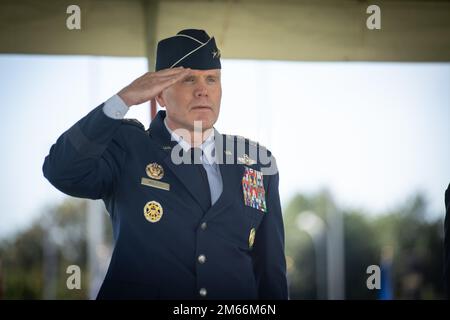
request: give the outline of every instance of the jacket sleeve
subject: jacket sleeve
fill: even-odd
[[[43,164],[43,174],[57,189],[69,195],[82,198],[99,199],[104,197],[112,192],[116,183],[125,159],[125,152],[123,146],[115,135],[123,121],[110,118],[103,113],[103,103],[85,116],[60,136],[52,147]]]
[[[257,231],[255,236],[253,252],[254,256],[254,270],[258,287],[259,299],[270,299],[283,300],[288,299],[288,294],[286,272],[286,263],[284,249],[284,230],[282,214],[278,188],[279,184],[279,174],[270,175],[267,193],[266,192],[267,211]]]

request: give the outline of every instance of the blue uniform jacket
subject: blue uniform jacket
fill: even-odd
[[[166,113],[160,110],[147,131],[139,121],[113,119],[106,116],[102,110],[103,104],[96,108],[61,135],[52,147],[43,165],[44,176],[60,191],[75,197],[103,200],[111,218],[115,244],[109,268],[97,298],[106,299],[287,299],[286,265],[284,251],[284,230],[278,189],[279,173],[263,176],[266,212],[245,204],[243,185],[243,178],[248,169],[260,170],[263,166],[258,160],[254,163],[241,163],[237,160],[243,156],[235,146],[232,150],[223,148],[222,156],[235,159],[235,164],[219,164],[224,187],[222,194],[213,206],[205,206],[205,189],[200,188],[198,171],[193,165],[172,163],[170,155],[175,144],[163,122]],[[158,181],[170,186],[169,190],[141,183],[143,178],[149,178],[145,167],[151,163],[156,163],[164,169],[164,176]],[[159,222],[149,222],[144,215],[144,208],[149,201],[155,201],[163,208]],[[222,135],[215,131],[216,141],[237,140],[236,136]],[[249,147],[252,142],[245,140],[245,147]]]

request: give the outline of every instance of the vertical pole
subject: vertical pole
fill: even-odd
[[[342,213],[333,206],[335,205],[330,205],[327,209],[327,223],[328,227],[327,238],[327,275],[328,295],[328,299],[333,300],[340,300],[345,299],[345,289],[344,256],[343,217]]]
[[[313,238],[315,248],[316,274],[316,280],[317,300],[327,300],[326,276],[327,275],[326,268],[327,263],[326,260],[325,241],[325,237],[324,233],[320,233]]]
[[[148,71],[153,72],[155,71],[156,52],[157,42],[157,29],[156,31],[158,14],[159,1],[155,0],[145,0],[143,3],[145,18],[144,16],[145,26],[145,33],[146,54],[148,65]],[[150,122],[156,116],[157,108],[156,100],[152,99],[150,102]]]

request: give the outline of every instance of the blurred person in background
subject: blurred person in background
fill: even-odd
[[[450,298],[450,183],[445,193],[445,200],[446,212],[445,221],[444,226],[445,224],[444,239],[444,264],[445,262],[444,269],[444,278],[446,291],[448,300]]]

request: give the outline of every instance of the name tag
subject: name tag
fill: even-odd
[[[170,190],[170,184],[164,182],[158,181],[151,179],[143,177],[141,179],[141,184],[147,186],[156,188],[168,191]]]

